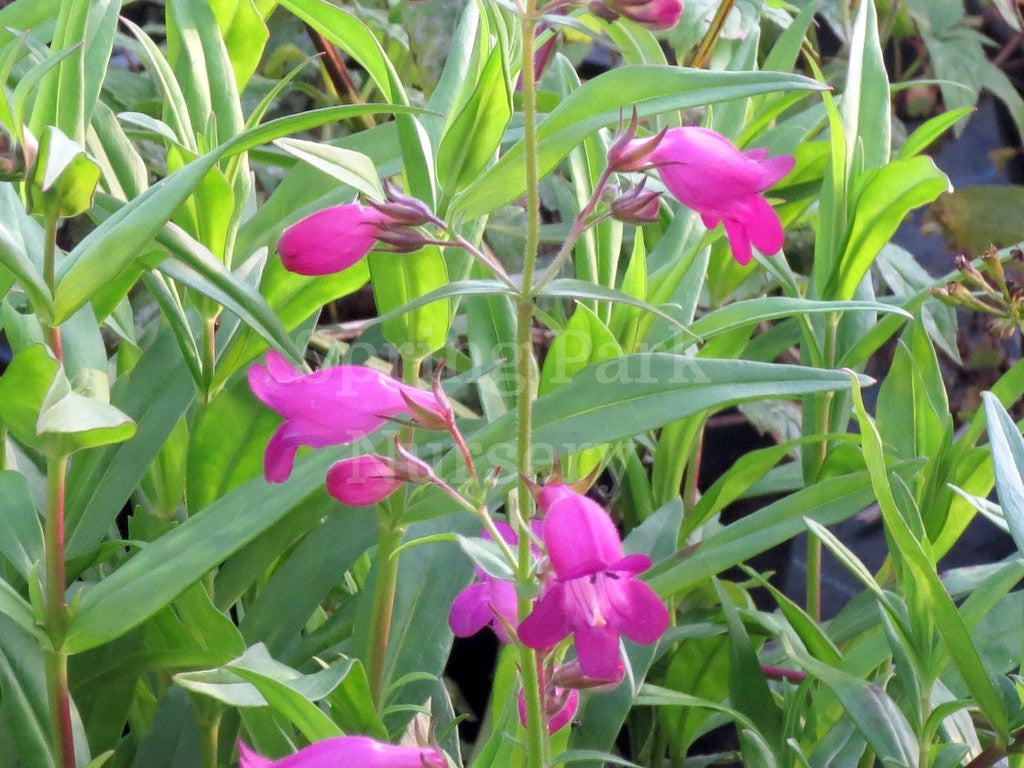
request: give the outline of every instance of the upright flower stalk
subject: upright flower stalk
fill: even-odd
[[[540,212],[535,55],[535,37],[538,23],[537,0],[522,0],[521,31],[521,73],[524,131],[527,226],[520,293],[516,301],[516,364],[517,457],[520,476],[517,491],[517,506],[520,529],[518,533],[518,580],[525,585],[531,583],[529,526],[535,503],[527,480],[532,476],[532,415],[531,406],[536,386],[532,340],[533,298],[533,282],[539,244]],[[539,666],[536,651],[521,644],[519,666],[523,681],[527,734],[527,765],[538,768],[548,763],[549,734],[543,705]],[[519,596],[519,619],[524,619],[531,609],[530,599]]]
[[[65,517],[66,483],[69,459],[67,455],[56,448],[55,453],[47,457],[47,509],[44,527],[46,617],[46,632],[50,641],[50,647],[44,650],[48,696],[52,721],[52,741],[55,755],[63,768],[75,768],[76,761],[71,719],[67,661],[64,645],[67,632],[68,608],[66,601],[65,540]],[[51,293],[55,290],[56,258],[56,239],[59,216],[55,211],[46,216],[44,242],[44,278]],[[57,325],[47,323],[44,330],[47,344],[58,362],[63,362],[61,328]]]

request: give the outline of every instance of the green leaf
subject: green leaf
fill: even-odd
[[[796,75],[760,72],[719,72],[647,65],[618,67],[591,79],[559,104],[538,127],[539,153],[539,170],[542,176],[551,170],[589,133],[617,122],[622,111],[635,106],[642,117],[781,90],[821,90],[823,85]],[[508,150],[496,164],[485,172],[453,202],[452,209],[471,219],[484,215],[522,195],[526,184],[523,162],[524,144],[520,140]]]
[[[11,272],[29,298],[34,312],[43,322],[51,321],[54,312],[53,297],[43,278],[41,272],[25,252],[23,238],[11,226],[12,222],[5,216],[0,218],[0,264]],[[10,185],[3,182],[2,187],[6,190],[10,189]]]
[[[33,108],[30,124],[33,133],[39,137],[46,126],[53,126],[80,144],[85,142],[86,131],[101,90],[116,33],[120,3],[112,0],[98,0],[88,3],[60,3],[56,29],[51,46],[55,51],[75,47],[75,53],[63,61],[43,78]]]
[[[43,447],[36,430],[37,423],[48,392],[61,367],[44,345],[37,344],[18,352],[0,379],[0,421],[4,422],[13,437],[26,446],[39,449]]]
[[[949,179],[936,166],[930,157],[919,156],[894,161],[877,170],[865,173],[861,178],[848,239],[837,270],[824,296],[846,301],[852,297],[857,286],[884,244],[889,241],[908,212],[935,199],[941,194],[950,190]]]
[[[972,114],[976,110],[972,107],[963,107],[959,109],[953,109],[931,117],[915,129],[906,139],[896,156],[897,159],[908,158],[920,154],[958,122]]]
[[[909,319],[913,316],[901,308],[893,305],[870,301],[821,301],[781,296],[768,296],[755,299],[741,300],[712,311],[692,323],[688,329],[689,333],[705,340],[718,334],[768,321],[798,315],[851,311],[859,311],[895,314]]]
[[[323,477],[335,457],[324,451],[298,462],[289,483],[269,487],[261,477],[251,481],[222,497],[202,511],[146,546],[118,569],[87,591],[79,602],[66,647],[70,654],[95,647],[123,634],[157,612],[210,570],[280,520],[300,502],[315,493],[327,503],[326,493],[322,488]]]
[[[81,395],[73,390],[62,368],[58,368],[41,406],[36,426],[36,433],[48,446],[49,451],[62,456],[84,449],[122,442],[135,434],[136,425],[126,414],[108,403]]]
[[[505,67],[505,56],[501,46],[497,45],[492,50],[480,74],[475,90],[443,134],[437,152],[437,173],[448,196],[468,186],[484,169],[495,153],[512,114],[511,92]]]
[[[47,126],[40,139],[38,155],[30,175],[29,190],[32,210],[41,213],[44,218],[52,217],[65,218],[75,216],[89,209],[101,172],[95,161],[88,155],[83,147],[70,139],[55,126]]]
[[[783,715],[778,703],[770,691],[755,650],[739,616],[737,609],[719,580],[713,581],[724,616],[730,640],[729,700],[731,705],[746,715],[755,726],[752,730],[760,735],[771,745],[771,749],[776,752],[782,749]]]
[[[211,129],[215,129],[215,140],[209,144],[221,144],[235,136],[242,130],[244,123],[233,68],[210,3],[205,0],[167,0],[165,7],[167,50],[167,57],[182,88],[192,122],[192,130],[196,136],[207,136]]]
[[[886,764],[910,767],[918,765],[920,753],[916,736],[905,715],[882,688],[808,657],[800,653],[797,658],[803,667],[827,686],[841,702],[845,711],[855,722],[859,731],[875,752],[878,758]]]
[[[874,423],[867,413],[860,395],[860,387],[851,377],[854,408],[861,432],[862,446],[873,490],[881,508],[887,532],[891,538],[899,558],[910,570],[923,594],[929,599],[936,626],[951,656],[973,697],[998,734],[1006,734],[1008,727],[1008,716],[1003,703],[970,637],[961,615],[939,579],[926,552],[905,521],[898,507],[889,482],[881,440]]]
[[[444,287],[448,284],[445,260],[439,247],[429,245],[413,253],[401,254],[370,252],[368,261],[378,313],[389,318],[383,321],[384,337],[397,347],[403,357],[409,360],[419,359],[443,347],[446,342],[451,319],[450,303],[446,300],[434,301],[409,310],[408,305],[415,300]],[[388,314],[402,308],[400,316]]]
[[[352,12],[323,0],[280,0],[279,4],[321,33],[364,68],[386,100],[402,104],[408,103],[400,80],[392,64],[371,29]]]
[[[249,605],[239,626],[243,636],[252,641],[258,639],[266,644],[271,653],[281,653],[292,650],[313,615],[334,588],[343,582],[343,575],[376,540],[377,524],[375,517],[363,509],[336,506],[299,542],[286,553]]]
[[[52,752],[51,723],[47,701],[44,658],[40,638],[24,632],[0,614],[0,682],[4,695],[0,702],[0,721],[5,724],[4,732],[0,733],[0,742],[18,755],[20,768],[51,768],[58,763]]]
[[[622,304],[639,309],[666,320],[678,327],[682,327],[680,321],[664,310],[622,291],[586,281],[570,278],[559,278],[550,281],[540,289],[538,295],[563,298],[582,299],[593,299]]]
[[[1024,440],[1014,420],[991,392],[982,392],[984,402],[992,460],[996,479],[996,487],[1003,514],[1010,533],[1019,551],[1024,553],[1024,475]]]
[[[87,555],[104,539],[117,516],[158,454],[175,425],[195,398],[195,390],[184,364],[176,353],[174,337],[165,329],[146,351],[130,373],[119,378],[112,389],[112,403],[136,422],[136,435],[126,442],[86,452],[75,457],[68,475],[67,506],[67,537],[66,552],[69,559]]]
[[[291,155],[374,200],[383,200],[383,193],[379,175],[371,159],[362,153],[323,143],[288,138],[276,140],[275,144]]]
[[[216,18],[234,73],[237,91],[241,92],[258,66],[270,33],[254,0],[214,0],[210,4]]]
[[[241,678],[249,682],[257,689],[273,710],[295,725],[307,740],[314,742],[343,735],[341,729],[320,709],[311,701],[284,683],[246,668],[229,665],[228,669]]]
[[[20,576],[27,581],[37,563],[41,562],[43,555],[43,536],[41,524],[30,491],[26,476],[11,470],[0,471],[0,498],[4,498],[4,510],[0,518],[0,556],[7,560]]]

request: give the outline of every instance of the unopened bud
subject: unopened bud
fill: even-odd
[[[646,178],[639,185],[623,191],[612,200],[611,207],[612,216],[616,219],[627,223],[640,224],[649,223],[658,219],[660,206],[659,201],[660,193],[644,189]]]

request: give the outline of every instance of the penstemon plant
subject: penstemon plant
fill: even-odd
[[[902,10],[873,2],[821,6],[845,44],[832,58],[815,50],[815,3],[689,0],[335,4],[326,0],[169,0],[158,2],[15,0],[0,7],[0,353],[0,768],[320,768],[415,768],[583,765],[944,768],[1024,765],[1019,626],[1024,526],[1024,440],[1011,412],[1024,391],[1023,364],[1008,366],[974,414],[951,414],[943,370],[959,361],[955,308],[985,312],[1003,337],[1021,332],[1015,251],[992,250],[936,282],[891,238],[906,214],[945,193],[950,182],[923,151],[967,113],[938,114],[898,140],[883,46]],[[773,436],[707,480],[717,413],[732,409]],[[979,511],[1006,532],[1007,558],[944,571],[939,566]],[[831,528],[875,504],[889,545],[875,572]],[[752,566],[753,557],[804,538],[806,575],[798,591]],[[826,551],[861,588],[846,605],[824,604]],[[612,51],[614,66],[581,81],[583,49]],[[484,634],[496,640],[496,659],[473,657],[457,639]],[[337,313],[367,285],[376,307],[348,322]],[[468,681],[489,681],[483,703],[470,702]],[[763,502],[736,520],[734,502]],[[422,41],[442,39],[439,62]]]

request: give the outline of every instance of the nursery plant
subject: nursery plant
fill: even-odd
[[[965,254],[938,280],[891,239],[905,216],[951,188],[926,150],[971,111],[947,61],[935,72],[958,106],[906,129],[894,116],[884,47],[906,15],[900,3],[709,0],[404,0],[341,4],[323,0],[13,0],[0,8],[0,646],[0,768],[418,768],[582,765],[938,768],[1024,765],[1023,679],[1024,451],[1016,404],[1024,392],[1024,364],[1013,358],[973,412],[951,413],[943,374],[960,364],[956,313],[983,312],[1005,339],[1021,333],[1020,251]],[[701,470],[719,449],[706,426],[730,408],[769,436],[709,482]],[[1011,556],[948,571],[939,566],[979,513],[1003,530]],[[881,567],[869,567],[829,528],[866,510],[878,514],[889,547]],[[749,560],[801,540],[806,576],[796,592]],[[906,3],[924,33],[949,37],[963,20],[963,5]],[[861,585],[847,605],[822,605],[824,559],[836,559]],[[839,52],[818,51],[820,24],[839,30]],[[455,679],[487,682],[486,702],[477,705]]]

